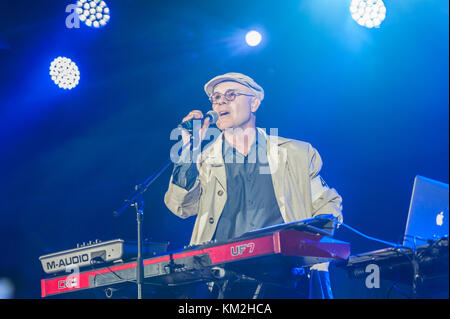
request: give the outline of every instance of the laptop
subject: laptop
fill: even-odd
[[[403,245],[412,248],[419,246],[426,245],[429,240],[435,241],[443,237],[448,237],[449,229],[449,185],[441,182],[417,175],[415,178],[408,216]]]

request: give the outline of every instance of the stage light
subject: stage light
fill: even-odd
[[[80,73],[75,63],[68,58],[64,57],[58,57],[51,62],[50,69],[50,75],[55,84],[64,89],[71,89],[78,85],[80,78]]]
[[[354,20],[359,24],[368,28],[372,28],[374,27],[378,28],[385,18],[386,16],[386,8],[382,0],[352,0],[350,7],[350,12]]]
[[[80,20],[88,26],[97,28],[105,26],[108,22],[110,18],[110,11],[108,7],[104,1],[98,0],[80,0],[76,2],[77,8],[77,12]]]
[[[251,31],[247,33],[245,38],[248,45],[251,46],[256,46],[260,43],[262,38],[260,33],[256,31]]]

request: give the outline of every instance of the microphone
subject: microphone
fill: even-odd
[[[217,121],[219,117],[219,114],[216,112],[212,110],[211,110],[206,113],[206,115],[201,119],[196,119],[196,118],[186,121],[185,121],[178,125],[179,128],[187,130],[190,133],[192,133],[194,124],[192,123],[196,120],[200,120],[202,125],[207,118],[211,119],[210,120],[210,124],[215,124]]]

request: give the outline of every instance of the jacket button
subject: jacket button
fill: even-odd
[[[214,218],[212,217],[209,218],[209,223],[212,224],[214,223]]]
[[[224,192],[222,191],[224,190],[219,190],[217,194],[220,196],[222,196]]]

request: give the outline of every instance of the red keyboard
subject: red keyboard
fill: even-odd
[[[273,280],[293,267],[307,267],[318,263],[346,259],[350,254],[350,247],[348,243],[336,240],[317,232],[308,232],[295,229],[283,229],[267,233],[259,233],[247,238],[240,238],[231,242],[203,245],[169,253],[144,260],[144,282],[153,283],[168,286],[181,284],[198,280],[207,280],[211,272],[211,268],[219,266],[262,280]],[[79,271],[41,280],[41,296],[45,297],[74,292],[101,287],[110,287],[136,280],[136,262],[127,262]]]

